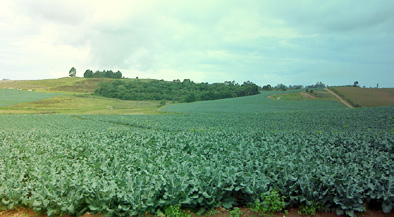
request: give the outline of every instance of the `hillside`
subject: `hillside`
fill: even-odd
[[[101,81],[109,81],[114,79],[102,78],[68,78],[51,79],[28,81],[1,81],[0,86],[0,114],[21,114],[32,113],[47,114],[45,113],[56,114],[155,114],[162,113],[157,109],[162,106],[159,101],[149,100],[143,102],[139,101],[113,99],[91,95],[98,86]],[[22,89],[20,92],[16,89]]]
[[[96,88],[101,81],[112,80],[114,79],[96,78],[88,78],[90,79],[85,78],[73,77],[75,78],[68,77],[64,77],[66,78],[52,79],[37,80],[19,81],[0,81],[0,88],[10,88],[26,90],[30,89],[39,92],[56,92],[77,93],[93,93]]]
[[[166,106],[163,111],[173,112],[194,113],[219,113],[223,112],[228,113],[240,113],[238,112],[247,113],[274,112],[295,111],[325,110],[346,108],[342,103],[331,100],[316,99],[308,100],[277,100],[277,98],[273,99],[268,96],[279,96],[298,95],[302,92],[299,90],[294,90],[285,92],[281,91],[264,91],[257,95],[236,98],[208,101],[195,102],[191,103],[183,103]]]
[[[390,106],[394,106],[394,88],[370,88],[348,87],[331,87],[329,88],[347,101],[355,107],[371,107]]]

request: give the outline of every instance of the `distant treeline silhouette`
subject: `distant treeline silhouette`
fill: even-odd
[[[122,78],[122,74],[119,70],[116,72],[111,71],[113,70],[108,70],[100,71],[98,70],[94,72],[92,70],[88,69],[87,69],[84,74],[84,77],[87,78],[113,78],[120,79]]]
[[[125,100],[169,100],[181,102],[188,102],[210,100],[245,96],[257,94],[259,93],[260,87],[252,82],[248,81],[240,85],[234,81],[226,81],[223,83],[215,83],[211,84],[205,83],[195,83],[189,79],[186,79],[181,82],[180,80],[169,81],[159,80],[141,80],[137,79],[133,80],[126,79],[122,80],[105,81],[100,83],[99,87],[95,90],[95,94],[112,98],[117,98]]]

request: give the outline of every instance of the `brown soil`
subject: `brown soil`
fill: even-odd
[[[308,217],[312,215],[298,215],[298,209],[294,208],[289,209],[287,214],[283,212],[276,213],[272,215],[265,214],[261,214],[252,211],[248,208],[241,208],[242,217],[297,217]],[[0,217],[46,217],[48,216],[36,213],[31,209],[21,208],[10,210],[0,212]],[[381,211],[375,210],[371,210],[366,213],[360,213],[356,216],[363,217],[394,217],[393,213],[386,214]],[[230,212],[225,209],[221,207],[217,207],[211,215],[207,214],[201,216],[211,217],[230,217]],[[337,217],[336,213],[330,212],[331,213],[320,212],[313,215],[316,217]],[[103,217],[103,215],[97,214],[86,213],[81,217]],[[189,212],[193,217],[202,217],[200,216]],[[152,215],[147,214],[146,216],[151,217],[155,217]],[[69,217],[71,216],[65,215],[62,217]]]

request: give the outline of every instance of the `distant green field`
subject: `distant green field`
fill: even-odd
[[[171,112],[196,113],[227,112],[233,113],[236,112],[248,113],[269,112],[292,111],[296,111],[303,110],[307,111],[314,110],[320,110],[341,109],[346,107],[343,104],[335,101],[321,100],[306,100],[302,101],[298,100],[288,100],[274,99],[266,98],[270,95],[279,94],[283,94],[283,91],[265,91],[257,95],[244,97],[227,99],[189,103],[185,103],[170,105],[161,110]],[[289,91],[286,93],[294,93],[298,91]]]
[[[16,90],[0,89],[0,107],[11,105],[28,102],[41,100],[53,97],[58,95],[60,94],[54,93],[44,93],[38,92],[20,91]]]

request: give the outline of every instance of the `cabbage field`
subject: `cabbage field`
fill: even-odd
[[[393,107],[361,109],[338,109],[315,111],[303,111],[228,113],[200,113],[157,115],[0,115],[0,210],[21,206],[26,206],[51,215],[81,215],[88,211],[109,216],[130,216],[149,212],[154,214],[172,205],[179,205],[183,208],[201,211],[220,206],[231,208],[235,206],[251,206],[264,193],[274,190],[284,197],[287,207],[317,204],[323,209],[354,216],[356,212],[364,212],[367,204],[378,204],[385,213],[390,212],[393,204]]]

